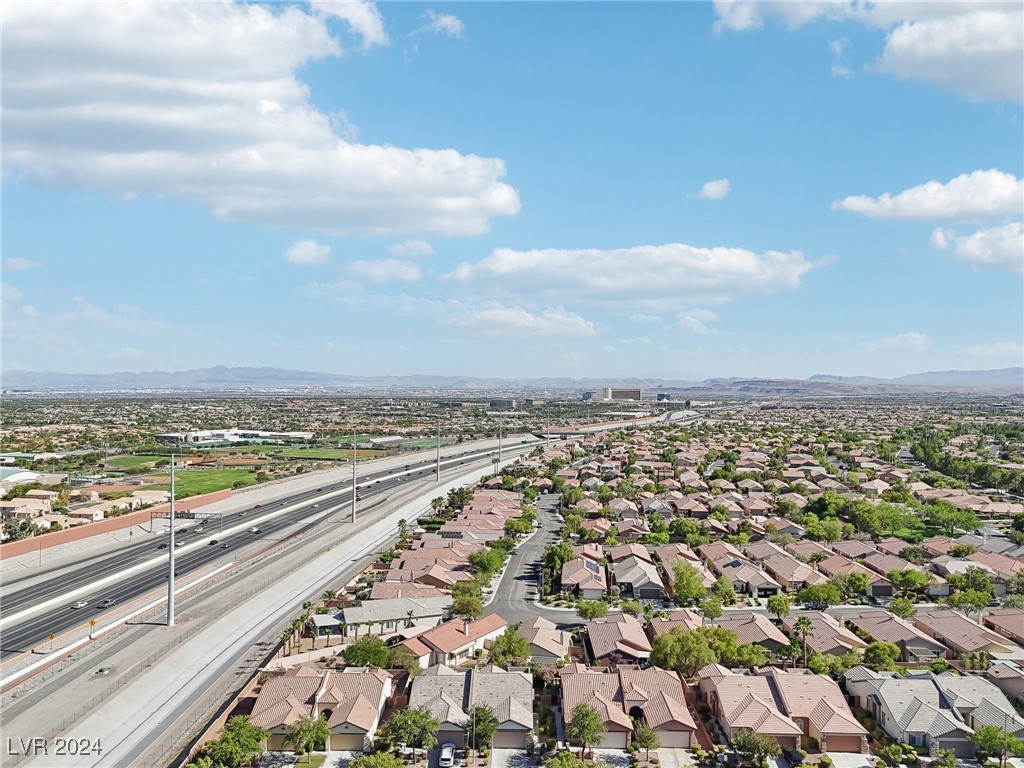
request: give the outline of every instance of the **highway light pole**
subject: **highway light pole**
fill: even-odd
[[[499,416],[499,428],[498,451],[498,461],[500,464],[502,457],[502,448],[503,426],[503,418]]]
[[[352,487],[351,510],[351,521],[354,525],[356,521],[356,508],[357,494],[356,487],[357,483],[356,448],[356,435],[355,428],[353,425],[352,444]]]
[[[170,627],[174,626],[174,615],[175,611],[174,598],[175,566],[175,474],[175,454],[171,453],[170,525],[168,591],[166,624]]]
[[[435,481],[440,482],[440,461],[441,439],[441,417],[438,413],[437,428],[437,437],[436,458]]]

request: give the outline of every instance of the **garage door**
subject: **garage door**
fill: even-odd
[[[439,729],[438,734],[438,739],[437,744],[440,745],[450,742],[461,748],[465,745],[465,732],[461,730],[447,729]]]
[[[861,749],[861,741],[859,736],[847,735],[843,736],[828,736],[827,743],[828,752],[837,752],[860,753]]]
[[[331,739],[331,750],[362,751],[364,747],[364,734],[353,734],[343,733],[341,734],[332,734]]]
[[[285,751],[286,747],[283,743],[284,735],[270,735],[267,741],[267,747],[268,751]],[[286,748],[291,749],[291,746]]]
[[[495,732],[492,741],[492,746],[496,748],[505,748],[520,749],[525,748],[526,744],[527,732],[515,730],[499,730]]]
[[[690,748],[690,737],[691,733],[688,731],[676,731],[660,730],[657,731],[659,738],[661,747]]]
[[[625,749],[627,746],[628,736],[628,732],[604,732],[598,748],[605,749]]]

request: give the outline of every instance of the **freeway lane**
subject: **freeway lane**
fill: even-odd
[[[3,603],[0,607],[0,619],[4,619],[29,607],[67,592],[70,586],[79,586],[152,559],[160,554],[158,547],[167,543],[167,537],[142,537],[139,541],[98,557],[89,558],[69,566],[58,567],[48,581],[37,584],[26,584],[20,589],[19,582],[31,580],[27,578],[3,582]],[[296,493],[246,509],[240,513],[223,515],[222,520],[182,520],[181,525],[191,529],[203,525],[204,531],[200,534],[189,533],[182,537],[186,544],[215,537],[223,522],[229,526],[237,526],[249,519],[267,535],[294,521],[296,516],[320,511],[314,504],[323,507],[349,503],[351,496],[351,481],[328,484],[318,489]],[[364,498],[384,487],[392,487],[398,482],[420,479],[433,474],[435,459],[411,461],[401,469],[383,469],[358,477],[357,484],[366,487],[358,493]],[[471,450],[441,458],[442,471],[494,452],[490,450]],[[259,520],[264,516],[303,502],[307,505],[285,519]]]
[[[200,543],[195,549],[175,554],[176,575],[181,576],[208,565],[239,559],[239,548],[252,549],[251,544],[273,540],[283,540],[320,523],[326,516],[337,515],[339,525],[348,523],[348,495],[335,496],[332,502],[319,502],[320,508],[313,509],[313,499],[321,499],[333,486],[325,486],[321,492],[307,492],[261,506],[258,515],[292,504],[297,496],[309,502],[300,512],[313,512],[301,517],[291,514],[259,522],[260,534],[238,533],[220,539],[232,545],[229,549]],[[93,607],[99,599],[110,598],[122,605],[166,583],[166,559],[161,561],[118,584],[98,589],[96,593],[82,598],[90,601],[90,607],[74,610],[64,606],[55,607],[4,629],[0,661],[45,642],[49,632],[59,634],[103,614]],[[430,479],[434,461],[409,463],[410,470],[376,472],[359,478],[359,494],[365,503],[410,481]],[[78,586],[100,578],[94,564],[81,569],[76,582],[63,575],[45,588],[47,593],[66,594],[70,584]],[[442,470],[463,464],[478,463],[496,451],[469,451],[442,461]],[[134,559],[144,561],[152,556],[160,540],[170,537],[154,537],[147,542],[131,546]],[[246,512],[247,519],[229,515],[230,526],[256,521],[258,514]],[[28,590],[31,602],[39,602],[43,599],[38,587]],[[115,570],[124,569],[131,561],[115,556]],[[198,536],[186,537],[186,541],[204,541],[211,536],[205,532]],[[522,445],[505,449],[509,456]]]

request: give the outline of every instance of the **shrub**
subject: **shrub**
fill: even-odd
[[[819,765],[823,768],[830,768],[833,763],[832,759],[827,755],[823,755],[819,761]]]

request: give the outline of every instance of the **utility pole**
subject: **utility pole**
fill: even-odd
[[[500,464],[502,457],[502,447],[503,425],[503,418],[499,416],[499,429],[498,452],[498,460]]]
[[[440,482],[440,474],[441,468],[440,461],[441,439],[441,417],[438,413],[437,430],[437,439],[436,458],[435,481]]]
[[[175,454],[171,453],[171,481],[169,551],[168,595],[167,604],[167,616],[166,623],[168,627],[173,627],[175,608],[174,602],[175,562]]]
[[[355,427],[353,424],[352,443],[352,487],[351,510],[351,521],[354,525],[356,521],[356,510],[357,492],[356,487],[357,483],[356,448],[356,434]]]

